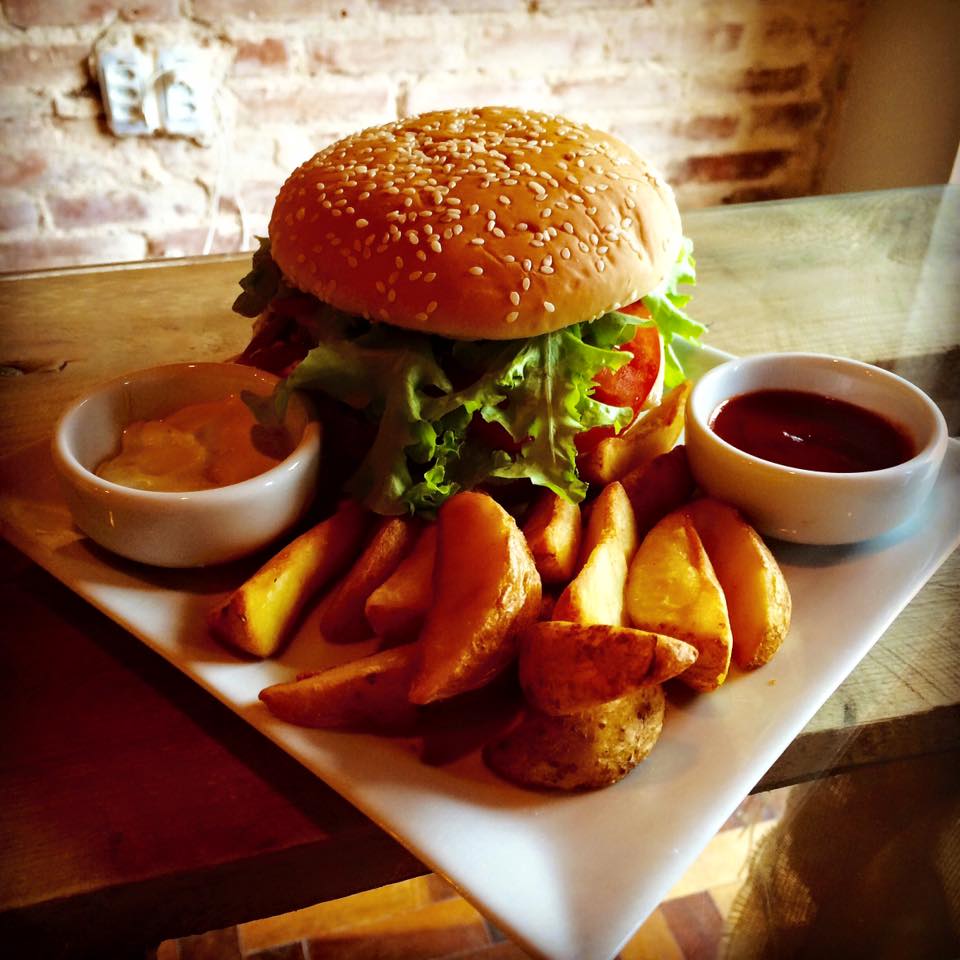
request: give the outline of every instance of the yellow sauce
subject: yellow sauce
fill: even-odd
[[[189,405],[159,420],[136,421],[128,425],[123,432],[120,453],[102,462],[95,472],[102,478],[118,484],[144,490],[175,492],[210,489],[243,481],[270,469],[287,456],[293,446],[283,431],[268,430],[258,425],[249,409],[236,394],[225,399]]]

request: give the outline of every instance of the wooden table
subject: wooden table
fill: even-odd
[[[0,774],[0,944],[39,938],[53,954],[98,956],[138,951],[145,944],[284,911],[422,873],[425,868],[403,848],[281,751],[9,545],[0,546],[0,609],[4,610]],[[695,244],[700,276],[691,308],[709,326],[708,343],[738,354],[795,349],[842,354],[888,366],[922,386],[941,406],[955,437],[960,421],[960,188],[939,187],[717,208],[688,214],[684,225]],[[250,325],[229,310],[247,258],[218,257],[199,260],[74,269],[0,278],[0,452],[13,455],[45,440],[61,408],[86,387],[120,373],[160,362],[227,358],[245,345]],[[955,552],[762,780],[757,790],[828,775],[838,770],[960,749],[960,562]]]

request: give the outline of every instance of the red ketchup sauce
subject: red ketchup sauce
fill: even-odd
[[[805,391],[770,389],[741,394],[721,403],[710,418],[710,426],[722,439],[748,453],[768,461],[800,469],[840,473],[861,472],[886,468],[905,462],[915,454],[914,445],[902,428],[882,416],[849,402]]]

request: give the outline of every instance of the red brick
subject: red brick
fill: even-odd
[[[25,199],[14,199],[10,200],[0,201],[0,230],[9,231],[24,228],[32,228],[38,225],[38,211],[35,203]]]
[[[389,13],[404,13],[429,14],[450,12],[455,13],[484,13],[507,12],[511,13],[526,12],[528,8],[537,6],[536,0],[529,0],[525,3],[520,0],[374,0],[374,6]]]
[[[63,237],[40,237],[31,240],[0,243],[0,272],[23,271],[63,266],[143,260],[145,252],[145,242],[142,237],[131,234],[112,235],[94,235]]]
[[[192,0],[192,15],[202,21],[212,22],[236,18],[267,21],[301,21],[323,16],[348,16],[357,12],[365,6],[362,0]]]
[[[802,25],[793,16],[783,15],[769,19],[762,27],[763,40],[765,45],[789,48],[796,46],[804,37],[805,31]]]
[[[234,74],[238,76],[254,75],[289,67],[290,51],[286,40],[282,38],[269,37],[259,41],[240,41],[236,42],[233,69]]]
[[[604,111],[637,109],[647,107],[658,107],[677,96],[677,80],[661,71],[652,69],[637,68],[617,75],[591,79],[562,81],[554,88],[565,110],[580,108],[591,110],[599,109]]]
[[[548,20],[534,19],[527,21],[526,27],[519,28],[515,22],[505,22],[501,19],[496,24],[469,36],[466,46],[467,61],[486,71],[502,70],[525,74],[540,74],[545,70],[555,70],[568,64],[575,64],[580,69],[598,63],[603,63],[606,57],[602,35],[595,29],[572,29],[564,23],[553,27]]]
[[[813,124],[823,113],[823,104],[817,101],[793,101],[793,102],[773,104],[754,107],[752,113],[752,130],[801,130]]]
[[[86,63],[89,48],[78,45],[52,46],[23,45],[0,50],[0,84],[26,86],[55,83],[79,84],[85,82],[88,77]]]
[[[756,150],[713,155],[688,157],[675,166],[670,178],[678,182],[707,182],[753,180],[760,179],[770,174],[784,165],[792,155],[788,150]]]
[[[454,69],[464,61],[464,50],[442,32],[427,26],[421,33],[398,32],[388,37],[379,37],[373,42],[368,32],[349,35],[321,35],[308,43],[308,60],[312,68],[330,69],[349,74],[367,74],[378,71],[383,72],[412,71],[417,72]]]
[[[85,0],[3,0],[3,7],[9,21],[15,26],[23,27],[40,26],[72,26],[102,22],[118,15],[128,21],[163,21],[176,19],[179,15],[179,6],[176,0]]]
[[[674,24],[663,21],[662,14],[655,16],[643,14],[625,20],[617,25],[612,37],[611,54],[614,59],[635,60],[641,57],[670,57],[682,60],[693,55],[700,57],[731,52],[739,47],[745,29],[743,23],[722,21],[713,23],[707,22],[697,24],[685,22]]]
[[[407,98],[404,112],[411,115],[429,110],[465,107],[471,107],[481,104],[498,104],[539,109],[548,111],[555,109],[556,103],[545,80],[540,76],[517,79],[498,72],[487,75],[468,74],[430,75],[413,84]]]
[[[721,139],[733,136],[737,131],[739,124],[739,119],[736,115],[722,114],[720,115],[696,115],[689,118],[674,121],[671,128],[674,135],[682,138],[695,140],[708,139]]]
[[[38,151],[25,150],[17,155],[0,155],[0,187],[26,186],[40,179],[46,171],[48,165],[46,153]]]
[[[237,122],[242,125],[248,123],[259,128],[266,123],[281,124],[312,124],[336,127],[346,124],[348,129],[356,129],[364,125],[396,119],[394,82],[385,75],[373,74],[362,77],[330,77],[279,83],[234,83],[233,88],[240,105]]]
[[[798,64],[787,67],[773,68],[764,68],[756,67],[745,69],[735,85],[735,91],[749,94],[782,93],[800,89],[807,81],[809,74],[809,67],[805,64]]]
[[[56,226],[65,228],[140,221],[146,219],[149,214],[149,209],[143,198],[136,193],[109,193],[67,197],[63,196],[48,196],[48,203]]]

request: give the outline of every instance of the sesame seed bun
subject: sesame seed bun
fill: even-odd
[[[677,255],[681,238],[680,218],[671,188],[628,146],[606,134],[559,117],[506,107],[434,112],[366,130],[330,145],[296,170],[279,192],[270,225],[271,254],[291,284],[344,311],[406,328],[462,339],[514,339],[556,330],[634,302],[658,285]]]

